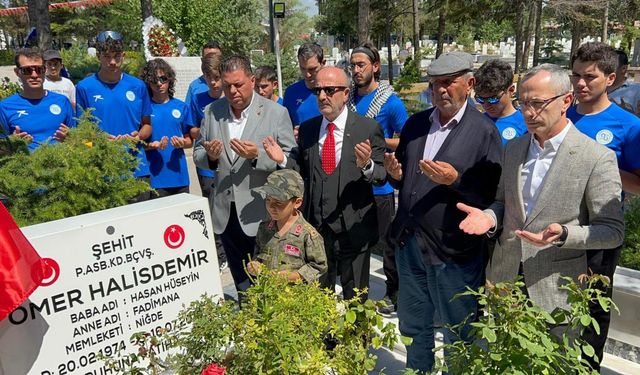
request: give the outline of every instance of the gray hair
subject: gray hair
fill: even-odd
[[[558,65],[546,63],[534,67],[528,70],[523,76],[520,85],[521,85],[530,78],[543,71],[548,72],[551,77],[551,84],[555,90],[555,94],[559,95],[572,92],[572,87],[568,72],[563,68]]]

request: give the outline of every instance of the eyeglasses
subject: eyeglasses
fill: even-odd
[[[312,89],[312,92],[318,97],[323,90],[327,96],[331,96],[335,94],[337,91],[341,91],[346,89],[348,87],[342,86],[328,86],[324,87],[316,87]]]
[[[350,70],[354,70],[357,68],[361,71],[365,69],[369,64],[362,62],[358,63],[351,63],[349,66]]]
[[[121,34],[117,32],[113,31],[102,31],[97,37],[97,42],[102,43],[106,42],[109,38],[115,41],[121,41],[123,38]]]
[[[34,71],[39,75],[40,75],[44,74],[46,70],[45,66],[41,65],[32,65],[30,66],[22,66],[18,68],[19,73],[26,76],[31,76]]]
[[[500,93],[490,97],[482,97],[476,94],[475,97],[476,102],[481,105],[486,103],[492,105],[499,103],[505,91],[501,91]]]
[[[568,93],[563,93],[547,99],[537,100],[528,100],[518,99],[519,102],[522,108],[530,108],[536,111],[540,111],[546,107],[549,104],[555,100],[567,94]]]
[[[161,76],[157,76],[155,80],[155,82],[161,82],[159,83],[163,84],[167,82],[168,82],[169,78],[165,75]]]

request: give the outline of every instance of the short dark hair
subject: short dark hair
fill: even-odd
[[[274,82],[278,80],[277,76],[277,72],[270,66],[259,66],[255,71],[256,80],[259,81],[264,80],[262,79],[272,82]]]
[[[628,57],[627,53],[623,50],[619,49],[620,50],[615,50],[615,52],[617,56],[617,60],[618,64],[617,67],[619,68],[626,65],[629,65]]]
[[[475,91],[485,93],[496,93],[502,90],[508,89],[513,83],[514,73],[512,67],[505,61],[497,59],[493,59],[485,62],[474,74],[475,80]]]
[[[16,67],[20,68],[19,62],[19,58],[20,56],[24,56],[29,59],[35,59],[39,58],[43,60],[44,63],[43,53],[41,49],[34,47],[32,48],[23,48],[16,50],[14,57],[14,62]]]
[[[580,46],[571,59],[572,68],[575,61],[579,60],[582,62],[595,62],[598,69],[607,74],[615,72],[618,63],[615,51],[611,46],[601,42],[587,42]]]
[[[316,43],[305,43],[300,46],[298,50],[297,55],[298,59],[302,59],[302,60],[306,61],[314,57],[317,57],[318,62],[322,63],[324,61],[324,57],[322,47]]]
[[[215,49],[222,50],[219,43],[217,41],[213,40],[209,40],[208,42],[204,44],[201,50],[202,51],[204,51],[206,49]]]
[[[220,67],[220,71],[221,75],[224,73],[240,70],[244,71],[249,77],[253,75],[250,62],[248,58],[244,56],[238,55],[232,55],[232,56],[225,58],[222,62]]]
[[[378,51],[376,47],[370,42],[366,42],[352,51],[352,55],[355,53],[362,53],[366,55],[369,59],[372,64],[379,63],[381,62],[380,56]],[[380,79],[381,69],[377,69],[379,70],[373,75],[376,80]]]
[[[115,40],[111,38],[107,38],[104,42],[96,42],[96,49],[98,53],[109,52],[119,53],[124,51],[124,45],[123,40]]]
[[[147,86],[150,95],[153,95],[149,85],[155,85],[157,80],[156,71],[161,69],[168,78],[169,85],[169,89],[168,91],[169,97],[173,98],[175,90],[176,73],[170,65],[164,60],[160,58],[156,58],[148,61],[145,65],[142,70],[141,78]]]
[[[202,73],[205,75],[215,74],[220,75],[220,67],[222,59],[220,55],[213,53],[209,53],[202,58],[201,69]]]

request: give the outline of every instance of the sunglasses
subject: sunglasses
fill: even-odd
[[[45,66],[41,65],[32,65],[30,66],[23,66],[18,68],[18,70],[22,75],[29,76],[35,71],[38,75],[40,75],[44,74],[46,70]]]
[[[113,31],[102,31],[97,37],[97,42],[102,43],[106,42],[109,38],[115,41],[121,41],[123,38],[121,34],[117,32]]]
[[[482,105],[483,104],[487,103],[491,105],[494,105],[500,102],[502,95],[503,97],[504,91],[496,95],[489,97],[483,97],[476,95],[475,94],[475,99],[477,103]]]
[[[312,92],[318,97],[323,90],[327,96],[331,96],[337,92],[337,91],[341,91],[346,89],[348,87],[342,86],[328,86],[324,87],[316,87],[312,89]]]
[[[169,81],[169,78],[165,75],[161,76],[157,76],[155,82],[159,82],[159,83],[163,84]]]

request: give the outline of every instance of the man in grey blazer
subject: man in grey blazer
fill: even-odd
[[[220,68],[225,96],[206,107],[200,135],[195,144],[193,158],[198,167],[216,171],[214,192],[210,197],[214,232],[220,234],[237,291],[245,291],[249,285],[248,277],[244,269],[244,265],[253,253],[255,245],[255,237],[259,223],[268,217],[263,198],[252,189],[263,185],[271,172],[277,169],[295,165],[295,161],[286,157],[295,145],[292,125],[285,108],[254,93],[255,78],[251,70],[249,59],[241,56],[231,56],[223,61]],[[277,143],[282,151],[274,156],[265,152],[265,144]]]
[[[561,276],[569,276],[576,280],[579,275],[588,273],[586,250],[613,249],[622,243],[624,235],[623,213],[621,207],[621,182],[614,153],[576,130],[566,115],[573,98],[571,86],[567,72],[555,65],[544,64],[527,71],[520,85],[520,102],[529,133],[507,144],[504,155],[503,168],[496,201],[484,211],[459,203],[457,207],[468,214],[459,227],[468,234],[500,234],[487,268],[487,279],[493,282],[513,280],[518,274],[522,275],[528,294],[535,304],[550,312],[557,307],[568,308],[567,293],[557,288],[561,285]]]

